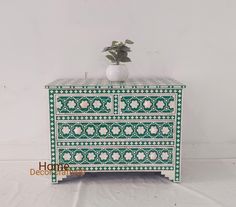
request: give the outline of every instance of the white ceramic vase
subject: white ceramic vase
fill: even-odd
[[[108,79],[108,80],[113,81],[123,81],[127,80],[128,76],[128,70],[126,66],[127,65],[121,64],[117,65],[115,64],[111,64],[113,65],[109,65],[106,70],[106,75]]]

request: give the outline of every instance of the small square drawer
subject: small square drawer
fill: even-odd
[[[160,165],[165,164],[173,164],[173,147],[160,147],[152,146],[139,148],[135,147],[130,147],[119,146],[115,147],[107,147],[101,148],[97,147],[91,148],[86,147],[80,148],[62,148],[58,149],[59,151],[59,164],[79,165],[81,167],[91,165],[104,165],[102,164],[110,165],[114,165],[116,166],[120,164],[147,165],[152,165],[156,164]]]
[[[94,122],[84,121],[70,121],[65,122],[61,121],[57,122],[57,137],[59,140],[66,139],[111,139],[109,138],[116,139],[146,139],[150,138],[157,139],[173,139],[175,132],[175,126],[174,128],[175,123],[172,121],[161,121],[163,120],[155,121],[147,121],[147,120],[140,122],[141,121],[129,120],[128,122],[123,120],[118,121]]]
[[[56,111],[58,115],[62,115],[81,114],[86,114],[90,115],[95,114],[113,114],[113,98],[112,96],[100,95],[92,95],[88,94],[88,95],[84,94],[84,95],[80,94],[76,95],[76,94],[71,95],[69,94],[59,94],[61,95],[56,95]]]
[[[155,114],[175,114],[176,102],[175,94],[166,94],[146,95],[134,95],[136,94],[128,95],[129,94],[120,96],[119,107],[121,115],[122,114],[145,114],[150,113]]]

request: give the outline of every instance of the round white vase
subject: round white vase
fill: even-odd
[[[123,81],[127,80],[128,76],[128,70],[126,66],[127,65],[121,64],[117,65],[113,64],[111,65],[109,65],[106,70],[106,75],[108,79],[108,80],[113,81]]]

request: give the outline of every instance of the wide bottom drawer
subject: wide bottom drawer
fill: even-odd
[[[95,147],[91,148],[87,147],[79,148],[62,148],[58,149],[58,160],[60,164],[69,164],[70,167],[73,166],[87,167],[92,166],[102,166],[107,165],[111,166],[140,165],[145,165],[149,166],[160,165],[173,166],[173,147],[156,147],[158,146],[138,147],[117,146],[113,147]]]

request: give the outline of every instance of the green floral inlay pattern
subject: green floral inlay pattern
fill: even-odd
[[[58,96],[56,105],[58,113],[111,113],[112,103],[111,97],[105,96]]]
[[[59,149],[59,159],[60,163],[65,164],[81,164],[79,165],[88,164],[172,164],[172,158],[173,148],[95,148],[91,149],[83,148],[81,149]]]
[[[92,88],[87,86],[67,86],[62,84],[49,89],[49,95],[50,125],[51,149],[51,163],[54,164],[62,162],[76,162],[70,168],[73,170],[83,169],[88,172],[99,171],[160,171],[172,180],[179,183],[181,179],[181,133],[182,99],[182,89],[186,87],[174,85],[163,79],[166,85],[163,88],[162,85],[150,85],[145,81],[146,85],[138,86],[127,86],[118,88],[114,87],[105,87],[101,84]],[[140,137],[140,131],[142,134],[143,129],[139,129],[134,124],[153,123],[172,123],[171,129],[172,139],[155,139],[149,138],[147,139]],[[97,123],[101,125],[95,127],[96,129],[94,133],[98,134],[97,140],[94,136],[89,137],[88,132],[84,131],[88,139],[82,139],[76,134],[77,137],[71,138],[66,138],[57,124],[69,124],[70,136],[74,136],[74,126],[81,123],[93,125]],[[156,152],[160,161],[147,163],[138,162],[137,151],[131,149],[143,150],[147,149],[144,159],[150,159],[148,149],[172,149],[168,155],[171,160],[170,164],[163,162],[160,153]],[[127,103],[122,103],[121,97],[143,97],[147,98],[152,97],[171,97],[166,102],[157,104],[154,99],[152,103],[159,111],[155,112],[144,110],[145,106],[149,108],[150,102],[137,102],[130,100],[126,100]],[[105,136],[106,132],[112,134],[112,125],[107,126],[107,131],[100,126],[105,123],[122,123],[127,124],[131,123],[132,127],[127,129],[125,134],[124,124],[120,133],[124,133],[124,137],[113,137]],[[108,149],[107,153],[109,161],[113,162],[109,149],[113,150],[115,149],[119,151],[122,159],[128,163],[116,163],[110,164],[105,161],[106,153],[105,155],[103,149]],[[80,164],[75,158],[75,152],[82,149],[87,150],[84,154],[88,164]],[[82,111],[79,107],[80,102],[74,100],[75,97],[88,98],[89,105],[87,110]],[[88,150],[95,151],[95,157],[96,161],[103,161],[102,164],[95,164],[90,160],[93,155],[88,155]],[[52,182],[57,183],[61,178],[57,176],[56,171],[52,171]],[[106,97],[101,107],[99,102],[94,103],[96,97]],[[143,106],[143,111],[135,111],[136,105]],[[130,163],[129,156],[136,159],[136,164]],[[125,152],[121,153],[126,147],[127,151],[126,160],[125,159]],[[129,113],[123,113],[122,109],[125,110],[124,104]],[[63,102],[58,101],[60,97],[64,97]],[[68,149],[70,154],[64,157],[64,153],[68,152]],[[81,105],[86,108],[86,102]],[[127,135],[132,130],[131,136]],[[132,137],[135,133],[138,137]],[[151,127],[145,126],[147,130]],[[162,128],[158,128],[159,133]],[[59,138],[61,132],[62,138]],[[139,157],[143,156],[142,152]],[[69,155],[72,157],[68,160]]]
[[[58,139],[73,139],[77,138],[82,139],[89,139],[89,138],[93,139],[116,138],[173,138],[173,122],[107,122],[101,123],[97,122],[89,123],[80,123],[58,123]]]
[[[120,103],[121,107],[121,112],[124,113],[173,113],[174,111],[175,105],[175,101],[174,96],[122,96],[121,99]]]

